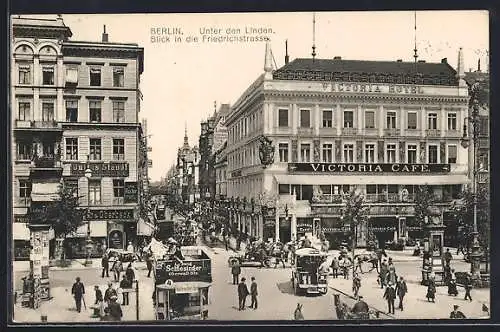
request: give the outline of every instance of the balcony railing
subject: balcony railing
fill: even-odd
[[[342,203],[342,195],[338,194],[322,194],[320,195],[314,196],[312,200],[312,203]]]
[[[342,128],[342,135],[354,136],[357,135],[357,128]]]
[[[363,135],[366,136],[378,136],[378,129],[376,128],[364,128],[363,131]]]
[[[113,197],[113,205],[123,205],[124,203],[124,197]]]
[[[56,155],[52,155],[48,156],[43,156],[34,158],[34,167],[37,168],[56,168],[61,167],[60,160],[60,158]]]
[[[384,136],[388,136],[392,137],[395,136],[399,136],[400,134],[400,130],[396,128],[387,128],[389,129],[384,129]]]
[[[16,128],[31,128],[32,124],[32,121],[28,120],[16,120]]]
[[[421,130],[419,129],[406,129],[405,131],[405,135],[411,137],[419,137],[421,134]]]
[[[462,137],[462,132],[458,130],[448,130],[447,129],[446,134],[447,137],[460,138]]]
[[[427,129],[426,132],[426,136],[429,137],[440,137],[440,130],[438,129]]]
[[[298,135],[299,134],[306,135],[311,135],[313,132],[313,128],[306,128],[301,127],[297,128]]]

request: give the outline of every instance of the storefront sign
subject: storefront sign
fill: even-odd
[[[413,226],[407,226],[407,228],[406,228],[408,232],[416,232],[424,230],[421,228],[423,227]]]
[[[310,224],[298,224],[297,227],[297,232],[300,233],[305,233],[312,232],[312,225]]]
[[[370,227],[370,228],[374,233],[387,232],[392,232],[396,231],[396,227],[394,226],[382,226],[380,227]]]
[[[124,187],[124,202],[127,203],[136,203],[137,201],[138,193],[138,189],[137,182],[125,182]]]
[[[123,232],[119,230],[113,230],[109,233],[108,238],[108,244],[109,248],[116,249],[123,249],[124,246],[122,245],[124,244],[123,239]]]
[[[269,220],[274,220],[276,215],[276,208],[274,207],[266,207],[268,208],[263,208],[262,211],[264,219]]]
[[[29,223],[29,219],[28,215],[14,215],[14,222],[21,223]]]
[[[157,281],[170,279],[174,282],[195,281],[201,281],[210,282],[212,281],[211,274],[211,268],[210,259],[199,259],[201,260],[184,261],[180,262],[176,260],[161,261],[157,261],[156,276],[155,275]]]
[[[87,220],[134,220],[134,209],[125,209],[123,210],[88,210],[86,217]]]
[[[114,162],[110,162],[108,163],[71,163],[70,174],[73,176],[77,176],[81,177],[85,176],[85,171],[88,167],[92,172],[92,177],[129,177],[129,164],[124,162],[120,163]]]
[[[349,163],[289,163],[288,168],[289,172],[301,172],[324,173],[406,173],[419,174],[438,173],[450,173],[450,164],[382,164],[381,163],[375,164]]]
[[[326,227],[322,228],[322,231],[325,233],[348,233],[351,231],[349,226],[345,226],[341,227]]]

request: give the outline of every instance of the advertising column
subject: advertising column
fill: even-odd
[[[34,308],[38,308],[41,300],[46,300],[50,298],[49,269],[49,233],[50,225],[29,225],[31,235],[30,239],[32,248],[30,255],[30,267],[33,278],[33,283],[34,287],[33,292],[33,300]]]

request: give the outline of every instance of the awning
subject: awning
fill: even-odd
[[[357,185],[366,184],[368,185],[373,184],[414,185],[437,184],[441,185],[452,184],[461,184],[468,183],[470,179],[465,175],[437,175],[415,176],[389,176],[391,175],[377,176],[368,175],[366,176],[344,175],[325,175],[303,174],[295,174],[291,175],[275,175],[274,177],[277,182],[281,184],[310,185],[329,185],[334,184],[338,185],[345,184]]]
[[[151,236],[153,233],[154,229],[154,225],[150,223],[145,221],[143,218],[139,218],[137,225],[137,235],[142,236]]]
[[[90,232],[91,237],[106,237],[107,235],[107,222],[105,221],[91,221],[90,224]],[[83,224],[83,225],[79,226],[76,232],[67,236],[70,238],[83,238],[87,236],[87,230],[88,232],[87,223]]]
[[[39,202],[49,202],[54,201],[59,199],[59,188],[60,182],[34,182],[32,185],[31,200]]]
[[[189,294],[196,293],[202,288],[208,288],[211,284],[207,282],[199,282],[193,281],[195,282],[178,282],[174,283],[175,291],[176,294]]]
[[[12,222],[13,228],[13,239],[15,240],[19,240],[30,241],[30,231],[26,223],[24,223],[14,222],[13,224]]]

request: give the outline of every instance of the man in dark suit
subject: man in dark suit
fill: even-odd
[[[361,313],[367,313],[369,312],[369,308],[368,304],[364,301],[362,296],[359,296],[358,299],[359,299],[357,303],[352,307],[351,312],[354,313],[358,314]]]
[[[454,309],[450,314],[450,319],[465,319],[466,317],[462,312],[458,310],[459,306],[457,305],[453,305]]]
[[[232,275],[233,279],[233,285],[239,284],[238,283],[239,276],[241,272],[241,267],[238,260],[235,259],[232,263],[231,270]]]
[[[404,297],[408,291],[406,283],[402,276],[401,276],[399,281],[397,282],[396,289],[396,293],[399,298],[399,303],[398,307],[402,312],[403,310],[403,301]]]
[[[246,298],[249,294],[249,292],[246,283],[246,278],[242,277],[241,281],[238,286],[238,292],[239,306],[239,310],[245,310],[245,306]]]
[[[105,253],[104,252],[101,263],[103,269],[102,272],[102,277],[103,279],[106,273],[106,277],[109,277],[109,259],[107,254]]]
[[[113,296],[117,296],[117,292],[116,291],[112,286],[113,286],[112,282],[109,282],[108,285],[108,289],[106,289],[104,296],[104,301],[108,303],[109,302],[111,297]]]
[[[129,305],[129,294],[131,286],[132,285],[130,281],[127,277],[128,276],[124,275],[122,280],[120,283],[120,287],[122,290],[122,305]]]
[[[103,296],[102,291],[98,288],[100,287],[96,285],[94,288],[95,292],[95,300],[94,304],[98,304],[103,301]]]
[[[110,301],[108,305],[110,320],[115,321],[120,321],[123,316],[123,313],[120,304],[115,301],[117,301],[117,297],[118,296],[115,295],[111,296]]]
[[[396,293],[392,283],[390,282],[387,287],[386,289],[383,297],[387,300],[388,304],[388,312],[394,314],[394,304],[396,296]]]
[[[151,274],[153,267],[153,258],[151,253],[147,253],[146,262],[147,267],[148,271],[148,273],[147,277],[149,278]]]
[[[82,298],[85,293],[85,289],[83,283],[82,284],[79,277],[77,277],[75,282],[72,287],[72,294],[74,297],[76,305],[76,308],[79,313],[81,312],[81,304]]]
[[[258,293],[257,288],[257,284],[255,280],[255,277],[251,277],[251,281],[252,281],[250,289],[251,301],[251,303],[250,308],[257,309],[258,304],[257,303],[257,297]]]

